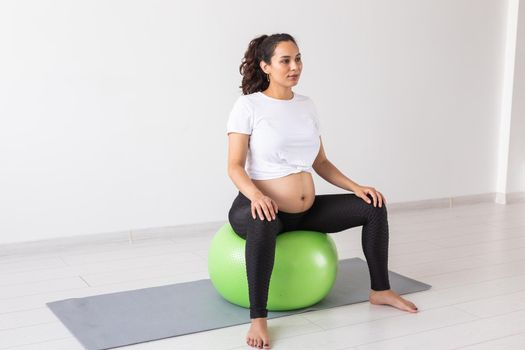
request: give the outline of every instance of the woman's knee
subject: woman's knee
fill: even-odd
[[[383,202],[380,207],[379,203],[376,203],[376,206],[374,206],[372,201],[372,203],[368,204],[368,208],[367,212],[369,217],[369,220],[387,220],[387,216],[388,216],[386,204]]]
[[[228,220],[234,231],[237,235],[244,239],[246,238],[246,233],[248,225],[248,221],[251,217],[250,211],[250,207],[244,206],[237,206],[233,205],[228,213]]]
[[[278,217],[269,221],[265,218],[262,221],[258,216],[254,219],[251,215],[248,224],[248,234],[253,235],[267,237],[275,237],[279,233],[283,226],[281,219]]]
[[[352,202],[351,206],[352,205],[356,205],[366,210],[370,210],[372,211],[381,213],[384,212],[386,213],[386,205],[383,201],[380,208],[378,200],[377,202],[376,200],[376,205],[374,208],[374,198],[369,194],[365,195],[370,201],[370,203],[367,202],[353,193],[349,193],[348,196]]]

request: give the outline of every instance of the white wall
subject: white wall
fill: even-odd
[[[525,186],[525,2],[522,1],[519,7],[518,18],[516,48],[513,97],[511,118],[508,173],[507,178],[507,192],[520,192],[524,190]]]
[[[381,189],[390,203],[435,198],[495,192],[504,44],[507,1],[496,0],[396,1],[251,1],[87,1],[83,2],[34,0],[0,2],[0,243],[15,242],[85,234],[224,220],[237,190],[226,174],[227,138],[225,130],[228,112],[240,91],[239,63],[250,40],[264,33],[288,32],[297,38],[305,68],[295,91],[312,97],[319,108],[325,149],[330,160],[353,181]],[[317,193],[345,192],[315,176]],[[512,164],[510,178],[523,173],[523,153]],[[524,83],[522,66],[515,85]],[[524,191],[523,179],[511,188]],[[515,153],[519,136],[513,136]],[[523,105],[514,111],[523,115]]]

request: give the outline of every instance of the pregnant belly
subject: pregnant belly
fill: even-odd
[[[273,199],[276,203],[279,211],[291,213],[296,213],[305,211],[309,209],[313,203],[315,198],[315,189],[313,179],[311,173],[303,171],[298,173],[291,174],[280,178],[264,180],[252,180],[255,185],[266,195]]]

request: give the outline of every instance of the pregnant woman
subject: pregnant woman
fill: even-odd
[[[249,292],[251,325],[246,338],[247,344],[253,347],[269,348],[269,338],[267,325],[267,303],[269,284],[274,262],[276,238],[280,233],[295,230],[308,230],[330,233],[338,232],[362,225],[362,246],[369,269],[371,284],[369,299],[372,304],[385,304],[410,312],[417,312],[416,306],[390,289],[388,274],[388,242],[389,236],[386,203],[384,196],[375,188],[357,184],[339,171],[327,158],[322,145],[319,122],[315,105],[309,97],[293,92],[291,88],[297,84],[303,67],[299,50],[294,38],[287,34],[274,34],[270,36],[263,35],[251,41],[240,68],[243,94],[235,101],[227,122],[228,146],[228,174],[239,191],[229,211],[229,221],[236,233],[247,241],[245,254]],[[312,174],[313,169],[322,178],[332,184],[354,193],[332,194],[316,194]]]

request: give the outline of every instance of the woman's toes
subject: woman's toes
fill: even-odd
[[[417,311],[417,308],[413,303],[409,303],[408,306],[410,309],[410,311],[415,311],[413,312]]]
[[[408,301],[409,306],[413,308],[413,309],[417,309],[416,305],[412,302]]]

